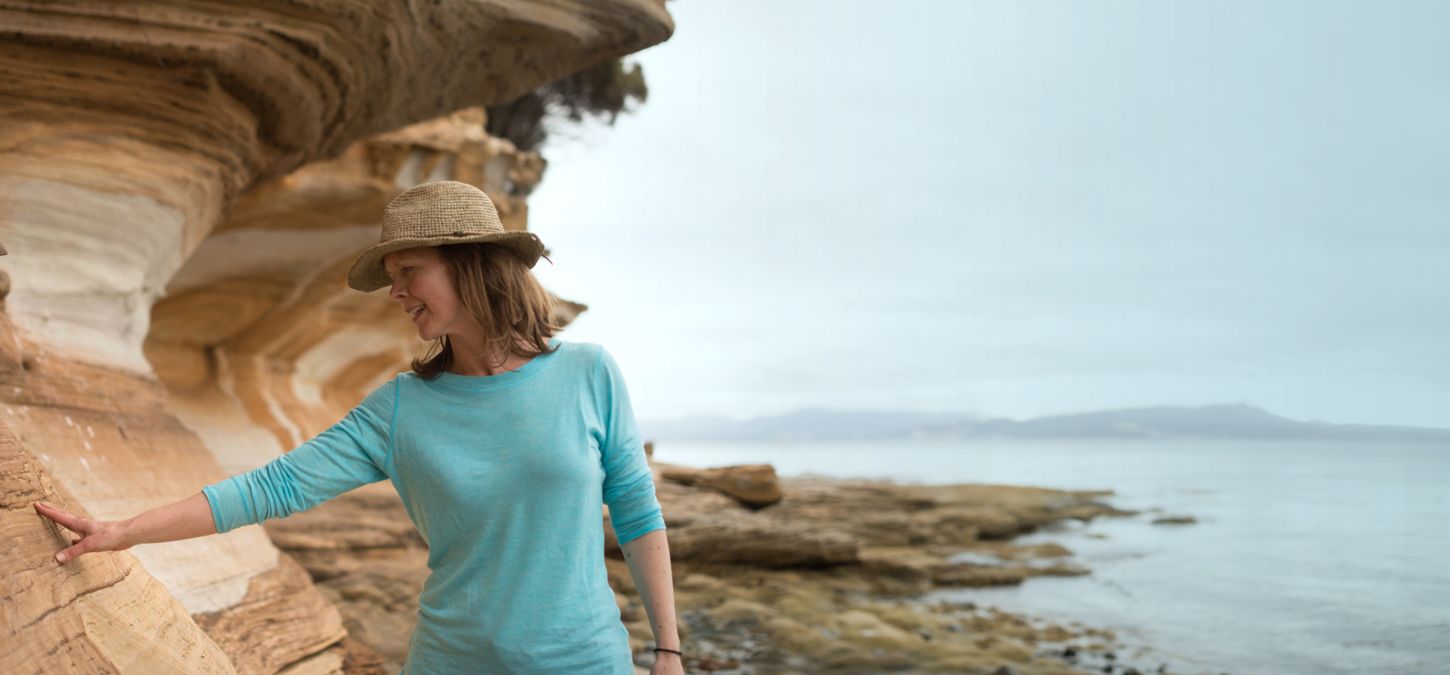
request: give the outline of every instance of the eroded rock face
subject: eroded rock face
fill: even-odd
[[[0,341],[14,349],[14,357],[0,362],[0,405],[19,448],[28,453],[64,493],[63,505],[102,520],[119,520],[196,493],[201,486],[227,476],[199,440],[166,409],[167,392],[156,380],[126,371],[62,358],[19,335],[5,322],[0,325]],[[84,556],[76,562],[120,556],[137,563],[137,579],[154,578],[156,589],[169,591],[166,600],[190,615],[225,615],[230,625],[254,636],[276,634],[275,650],[260,656],[259,668],[245,668],[241,672],[275,672],[284,665],[320,655],[326,646],[342,638],[340,617],[303,574],[284,574],[287,563],[258,528],[243,528],[223,535],[135,547],[124,554],[103,553]],[[43,528],[38,515],[19,538],[37,546],[25,549],[28,567],[54,565],[53,554],[65,547]],[[229,641],[227,633],[215,632],[213,648],[221,646],[227,669],[252,654],[253,646]],[[310,614],[277,616],[269,597],[280,593],[313,610]],[[0,580],[0,588],[25,588],[24,581],[8,576]],[[35,516],[29,501],[10,505]],[[58,610],[70,601],[52,596]],[[162,631],[158,639],[173,639]],[[123,668],[119,672],[148,672]]]
[[[380,215],[388,201],[409,187],[431,180],[461,180],[489,190],[508,229],[525,229],[528,194],[541,178],[544,162],[537,153],[517,151],[510,142],[485,135],[483,109],[474,108],[358,142],[336,159],[311,163],[283,179],[262,185],[239,199],[231,215],[193,253],[154,308],[144,353],[171,394],[169,408],[204,440],[230,474],[251,469],[296,446],[340,419],[350,407],[428,349],[398,306],[383,290],[365,294],[347,288],[344,277],[356,255],[377,241]],[[586,307],[556,298],[556,321],[565,325]]]
[[[259,465],[335,421],[383,376],[404,366],[415,338],[382,298],[347,292],[341,276],[352,255],[375,240],[381,207],[395,193],[429,179],[452,178],[481,185],[496,199],[508,228],[526,227],[526,195],[543,170],[543,160],[483,135],[477,110],[406,128],[468,106],[500,102],[579,68],[660,42],[673,30],[661,1],[643,0],[396,3],[306,0],[289,3],[13,2],[0,13],[0,238],[10,255],[0,259],[7,283],[0,339],[0,418],[69,508],[103,519],[119,519],[189,496],[230,473]],[[376,667],[377,656],[344,640],[341,617],[296,564],[272,545],[259,526],[222,535],[82,557],[84,577],[73,596],[63,592],[75,578],[0,576],[0,596],[21,598],[0,633],[36,645],[21,656],[73,654],[76,659],[47,666],[56,672],[167,672],[166,663],[188,672],[328,672]],[[36,546],[9,550],[14,569],[34,570],[60,548],[39,518],[7,490],[5,531]],[[142,612],[149,638],[89,626],[129,617]],[[140,647],[166,661],[161,666],[133,654]],[[562,302],[564,321],[584,307]],[[28,614],[42,598],[54,605]]]
[[[976,530],[958,526],[956,509],[971,504],[980,519],[1012,524],[1002,531],[1025,532],[1066,519],[1126,515],[1101,500],[1105,493],[1046,490],[1027,487],[964,485],[924,486],[805,478],[778,481],[783,496],[777,504],[757,511],[709,488],[656,478],[657,492],[665,515],[674,577],[676,605],[688,672],[734,671],[827,673],[912,672],[993,673],[1005,665],[1020,673],[1082,673],[1073,663],[1089,663],[1112,651],[1112,633],[1053,625],[974,606],[921,601],[922,593],[941,587],[1021,583],[1032,576],[1087,573],[1069,561],[1072,552],[1054,543],[1024,544],[979,538]],[[305,566],[343,613],[349,632],[382,654],[385,669],[400,665],[417,611],[416,596],[426,576],[426,548],[411,529],[404,507],[386,483],[348,493],[307,513],[267,524],[274,541]],[[633,649],[647,661],[653,637],[638,591],[616,546],[605,563]],[[900,522],[869,518],[879,512],[908,514],[914,524],[915,543],[898,545]],[[1084,655],[1082,662],[1065,662],[1060,656],[1068,646]],[[690,471],[685,467],[655,464],[656,474]]]
[[[0,24],[6,27],[0,47],[0,215],[0,238],[11,251],[12,316],[20,329],[83,358],[145,373],[149,368],[140,352],[152,304],[187,258],[247,189],[283,177],[309,162],[342,154],[358,140],[463,108],[509,100],[528,89],[601,60],[635,51],[668,38],[673,26],[660,0],[580,0],[572,2],[442,0],[428,3],[338,0],[177,5],[159,2],[118,3],[76,0],[9,4],[0,9]]]
[[[0,420],[0,533],[8,544],[0,554],[0,564],[6,572],[0,587],[0,630],[6,637],[6,648],[0,651],[0,672],[13,673],[68,670],[74,672],[235,673],[230,659],[190,617],[187,610],[128,553],[81,557],[65,567],[55,562],[52,555],[71,544],[66,533],[34,510],[32,503],[42,500],[90,517],[21,444],[5,421]],[[18,364],[6,358],[6,370]]]
[[[347,493],[312,510],[267,523],[264,527],[275,543],[304,566],[324,595],[338,607],[351,638],[378,654],[384,673],[396,673],[401,668],[416,620],[418,596],[427,577],[427,548],[407,515],[400,498],[389,483],[377,483]]]

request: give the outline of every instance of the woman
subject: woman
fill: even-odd
[[[38,512],[83,536],[56,557],[62,564],[82,554],[217,533],[301,511],[363,484],[390,479],[429,548],[429,569],[403,673],[634,673],[627,634],[607,581],[600,503],[609,504],[610,520],[651,622],[657,644],[653,675],[682,673],[665,527],[622,375],[613,357],[599,345],[559,341],[547,296],[530,271],[544,250],[535,234],[504,231],[489,197],[471,185],[449,181],[420,185],[401,194],[385,208],[381,241],[358,257],[348,276],[350,287],[366,292],[390,285],[390,297],[408,314],[422,339],[436,341],[429,355],[372,392],[341,421],[294,450],[257,469],[205,487],[195,496],[118,522],[89,521],[38,503]]]

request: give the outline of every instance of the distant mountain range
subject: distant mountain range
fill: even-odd
[[[1196,407],[1158,407],[1114,410],[1042,417],[1022,421],[968,414],[943,414],[805,409],[782,415],[739,421],[719,417],[701,416],[663,420],[644,420],[639,424],[647,440],[820,440],[917,438],[928,439],[1009,438],[1034,439],[1149,439],[1153,438],[1424,441],[1450,443],[1450,429],[1304,422],[1287,419],[1253,406],[1239,404]]]

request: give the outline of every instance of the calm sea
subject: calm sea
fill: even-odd
[[[1032,579],[1017,588],[940,590],[949,596],[1061,622],[1075,621],[1116,630],[1122,641],[1148,649],[1135,663],[1167,663],[1173,672],[1252,674],[1307,673],[1450,673],[1450,448],[1439,444],[1338,442],[1156,441],[992,441],[757,442],[753,443],[657,442],[654,456],[661,461],[698,466],[764,462],[773,464],[781,476],[816,474],[929,483],[1000,483],[1076,489],[1112,489],[1114,506],[1146,511],[1132,518],[1104,519],[1032,535],[1018,541],[1057,541],[1094,571],[1085,577]],[[1198,524],[1179,526],[1151,525],[1158,515],[1192,515]]]

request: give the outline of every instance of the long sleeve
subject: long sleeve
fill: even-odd
[[[209,502],[218,533],[307,510],[351,489],[388,478],[387,470],[397,398],[397,378],[375,390],[341,420],[320,434],[287,453],[256,469],[207,486],[202,490]]]
[[[613,356],[601,347],[595,370],[596,384],[595,390],[602,393],[601,405],[605,436],[601,449],[604,472],[603,500],[609,506],[610,520],[618,542],[622,545],[652,531],[666,528],[662,512],[656,497],[652,472],[649,468],[623,376]]]

